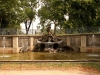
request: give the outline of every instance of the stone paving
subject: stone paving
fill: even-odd
[[[61,70],[63,71],[57,70],[0,70],[0,75],[100,75],[99,73],[85,72],[77,70],[74,71],[70,70],[63,70],[65,71]]]

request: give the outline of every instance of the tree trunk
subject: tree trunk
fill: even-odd
[[[25,22],[26,34],[28,34],[32,21],[31,19],[28,27],[27,23],[27,19]]]
[[[27,20],[24,22],[25,24],[26,34],[27,32]]]

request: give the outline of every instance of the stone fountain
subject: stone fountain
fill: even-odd
[[[41,37],[37,40],[37,42],[32,51],[33,52],[49,52],[47,51],[52,52],[63,51],[67,50],[66,49],[70,51],[74,51],[71,47],[67,46],[64,44],[62,39],[56,36],[56,34],[52,34],[51,29],[51,25],[49,25],[51,24],[47,25],[47,30],[46,28],[47,34],[45,34],[43,33]]]

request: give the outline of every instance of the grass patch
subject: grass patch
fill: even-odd
[[[74,69],[72,70],[76,69],[84,71],[88,71],[92,72],[90,71],[96,72],[100,72],[100,62],[96,63],[78,63],[72,62],[74,63],[68,62],[31,62],[27,63],[23,62],[25,63],[18,62],[18,63],[13,62],[11,63],[4,63],[0,64],[0,69],[3,70],[63,70]]]

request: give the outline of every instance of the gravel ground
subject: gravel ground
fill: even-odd
[[[100,75],[99,73],[95,73],[82,71],[78,70],[0,70],[0,75]]]

